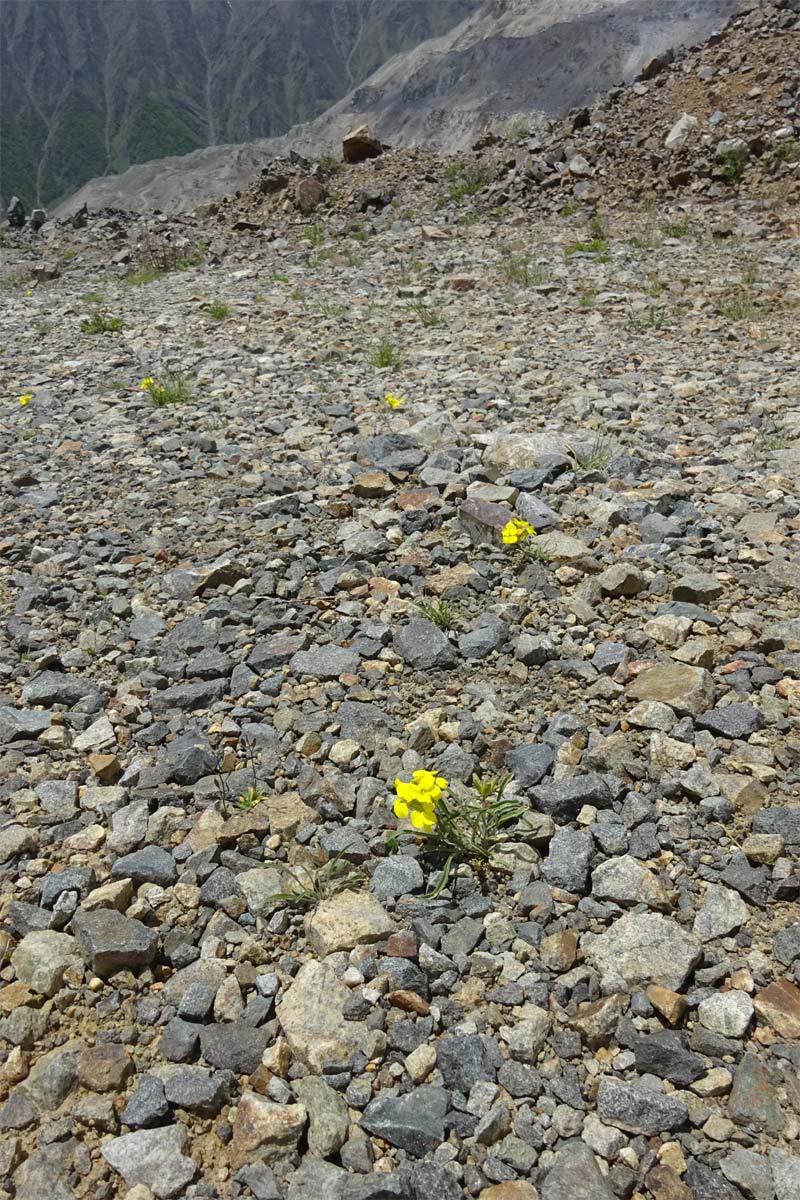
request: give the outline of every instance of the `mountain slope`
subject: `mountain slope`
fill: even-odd
[[[85,201],[91,207],[185,210],[203,198],[217,198],[245,184],[267,156],[295,149],[310,155],[337,151],[342,134],[356,123],[367,120],[384,140],[396,145],[429,144],[453,151],[465,148],[487,124],[496,126],[520,114],[558,114],[585,103],[621,79],[632,79],[650,57],[678,45],[700,41],[726,22],[739,6],[739,0],[687,0],[666,19],[661,0],[487,0],[442,36],[425,41],[385,62],[372,75],[317,118],[291,129],[283,138],[237,146],[214,147],[183,157],[138,166],[120,176],[93,180],[61,209],[70,212]]]
[[[476,0],[306,0],[289,4],[275,0],[61,0],[56,4],[31,0],[5,0],[0,9],[0,134],[3,150],[0,172],[0,195],[19,194],[27,204],[57,202],[91,177],[124,170],[131,164],[225,142],[240,142],[277,134],[320,113],[392,55],[453,26],[475,7]]]

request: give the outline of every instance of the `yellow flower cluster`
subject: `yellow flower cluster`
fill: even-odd
[[[140,385],[140,389],[149,391],[152,390],[155,385],[155,381],[153,377],[146,377],[141,381]]]
[[[502,540],[507,545],[515,545],[524,540],[535,535],[535,531],[529,522],[519,518],[512,518],[504,527],[502,531]]]
[[[390,393],[388,393],[385,398],[387,405],[394,410],[403,406],[405,402],[403,397],[394,395]]]
[[[24,394],[18,397],[18,403],[22,406],[26,406],[30,403],[33,398],[33,394]]]
[[[394,814],[401,819],[409,819],[413,828],[425,833],[431,832],[436,826],[436,804],[448,785],[448,781],[427,770],[418,770],[413,773],[411,782],[404,782],[399,778],[395,780],[396,798],[394,805]]]

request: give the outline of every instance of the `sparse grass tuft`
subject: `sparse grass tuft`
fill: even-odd
[[[679,239],[686,237],[690,234],[691,228],[688,220],[684,219],[685,220],[668,223],[663,226],[663,235],[670,238]]]
[[[442,323],[442,317],[436,310],[425,304],[421,301],[417,300],[408,302],[408,310],[415,315],[424,327],[429,328],[439,327]]]
[[[449,630],[454,628],[455,622],[455,606],[447,600],[434,601],[422,600],[417,602],[417,607],[423,616],[441,630]]]
[[[576,241],[567,245],[565,249],[565,256],[568,258],[578,253],[590,253],[599,255],[599,261],[608,261],[608,243],[606,239],[602,237],[593,237],[592,239],[584,241]]]
[[[324,244],[326,237],[325,227],[322,223],[318,222],[304,229],[302,236],[305,240],[309,241],[312,246],[319,247]]]
[[[571,446],[570,450],[578,468],[583,471],[601,470],[611,458],[611,450],[605,437],[602,432],[598,432],[595,436],[593,443],[587,450],[581,449]]]
[[[444,177],[449,183],[449,198],[455,202],[476,194],[481,191],[492,181],[493,173],[489,168],[465,159],[459,159],[447,165],[444,170]]]
[[[501,273],[505,282],[525,288],[542,285],[548,281],[548,273],[545,268],[532,264],[528,258],[520,254],[508,252],[503,255],[500,265]]]
[[[733,293],[719,303],[718,308],[719,313],[724,319],[733,322],[753,320],[761,314],[762,310],[759,305],[747,291],[743,290]]]
[[[718,157],[722,177],[729,183],[738,183],[744,175],[749,156],[747,150],[742,147],[733,147],[721,153]]]
[[[364,882],[364,874],[360,869],[353,869],[343,857],[349,847],[346,847],[326,863],[318,867],[303,865],[293,869],[286,869],[284,873],[290,883],[287,889],[274,895],[273,900],[286,902],[299,907],[313,907],[327,898],[351,887],[356,887]]]
[[[230,306],[222,302],[216,301],[208,304],[204,307],[210,318],[216,321],[224,321],[230,314]]]
[[[122,318],[109,316],[105,311],[98,310],[90,317],[81,321],[80,327],[82,332],[89,334],[96,334],[114,332],[119,331],[123,326],[123,322]]]
[[[397,369],[401,367],[404,362],[398,346],[385,334],[373,347],[367,356],[367,362],[372,366],[378,369],[392,368]]]
[[[189,402],[195,398],[191,386],[185,376],[180,374],[167,374],[163,383],[154,383],[148,390],[153,403],[157,407],[162,407]]]

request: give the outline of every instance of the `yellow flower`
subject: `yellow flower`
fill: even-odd
[[[150,390],[154,387],[155,381],[152,377],[146,377],[141,381],[140,386],[140,390]]]
[[[445,779],[425,770],[418,770],[413,773],[411,782],[407,782],[397,778],[395,782],[396,796],[393,811],[397,817],[404,820],[409,819],[413,828],[424,833],[429,833],[436,827],[436,814],[435,807],[448,783]]]
[[[33,394],[25,394],[18,397],[18,403],[23,406],[25,406],[29,404],[33,398]]]
[[[518,518],[511,518],[502,529],[502,539],[505,544],[510,545],[514,545],[527,538],[535,535],[535,531],[528,521]]]
[[[405,402],[404,397],[396,396],[390,393],[386,395],[385,399],[388,406],[393,410],[401,407]]]

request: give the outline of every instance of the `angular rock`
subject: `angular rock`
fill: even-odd
[[[444,1118],[449,1106],[447,1092],[442,1088],[425,1084],[400,1097],[378,1096],[365,1109],[361,1118],[361,1125],[368,1132],[385,1140],[415,1157],[421,1157],[426,1153],[433,1150],[445,1140]]]
[[[11,957],[11,964],[18,979],[39,994],[51,997],[61,986],[66,969],[82,966],[80,949],[75,939],[69,935],[48,930],[30,932],[22,939]]]
[[[682,987],[701,956],[700,942],[672,920],[658,914],[642,914],[630,913],[619,919],[604,933],[585,942],[584,951],[587,959],[601,975],[601,986],[605,992],[634,990],[654,984],[676,991]]]
[[[680,1101],[639,1082],[625,1083],[605,1077],[601,1081],[597,1097],[597,1115],[605,1122],[630,1133],[651,1136],[680,1129],[688,1120],[688,1111]]]
[[[680,715],[696,716],[712,706],[714,698],[714,686],[712,677],[706,669],[675,663],[651,667],[639,673],[628,686],[628,693],[632,698],[642,701],[656,701],[668,705]]]
[[[400,628],[394,635],[394,649],[408,665],[417,670],[427,670],[448,669],[456,665],[457,658],[454,650],[446,635],[431,622],[423,618],[419,618]]]
[[[87,962],[98,975],[107,976],[121,969],[136,969],[150,964],[156,956],[158,945],[158,934],[137,920],[125,917],[115,909],[101,909],[90,912],[79,910],[73,918],[71,927],[76,941]]]
[[[307,939],[315,953],[321,957],[342,950],[349,950],[358,945],[368,945],[384,939],[396,930],[395,923],[377,899],[370,892],[346,890],[322,901],[306,920],[305,927]]]
[[[345,1020],[343,1015],[350,998],[349,990],[339,981],[331,968],[310,960],[302,966],[276,1010],[287,1041],[293,1053],[318,1075],[326,1064],[346,1061],[357,1051],[362,1051],[370,1058],[387,1043],[382,1031],[368,1029],[361,1022]]]
[[[112,1139],[101,1146],[101,1153],[113,1170],[120,1174],[129,1186],[144,1185],[160,1200],[167,1200],[182,1193],[195,1176],[197,1168],[193,1160],[183,1154],[188,1138],[185,1126],[176,1124],[150,1130],[141,1130]]]

